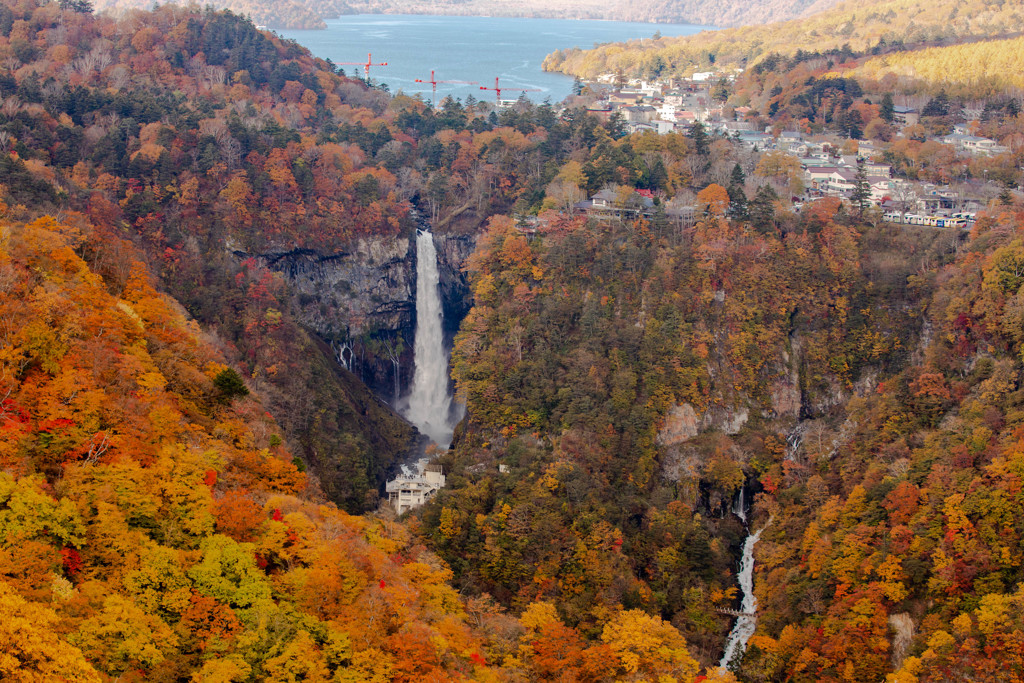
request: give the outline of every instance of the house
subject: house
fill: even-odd
[[[610,188],[605,188],[593,195],[590,200],[586,200],[576,204],[575,208],[597,218],[621,218],[627,216],[641,214],[645,216],[653,215],[653,199],[649,192],[641,192],[633,191],[623,198],[614,190]]]
[[[632,123],[648,123],[654,120],[657,113],[657,109],[649,105],[633,105],[635,106],[622,107],[621,111],[626,121]]]
[[[688,227],[694,225],[696,218],[696,206],[679,198],[674,198],[666,203],[665,208],[667,216],[674,221],[681,227]]]
[[[891,198],[896,189],[896,181],[888,176],[869,176],[867,180],[870,190],[870,200],[876,204],[882,204],[883,200],[887,197]]]
[[[739,135],[739,141],[743,144],[753,149],[764,150],[768,149],[774,144],[774,138],[770,135],[766,133],[756,132],[741,132]]]
[[[420,506],[432,498],[436,491],[444,487],[446,479],[440,464],[432,462],[427,458],[419,459],[413,469],[402,465],[402,472],[393,480],[386,483],[386,490],[390,503],[399,514]]]
[[[608,101],[613,105],[620,104],[624,104],[631,105],[636,103],[640,98],[640,94],[634,91],[617,91],[610,93],[607,97]]]
[[[840,167],[835,165],[814,165],[806,167],[804,175],[805,179],[810,187],[814,189],[825,190],[828,188],[832,176],[840,171]]]
[[[631,134],[636,133],[651,132],[658,133],[658,127],[652,122],[627,122],[625,125],[626,132]]]
[[[893,110],[895,122],[902,126],[909,126],[917,124],[919,120],[919,112],[914,107],[900,106],[894,106]]]
[[[718,128],[730,136],[732,133],[753,131],[753,123],[748,121],[725,121],[718,125]]]
[[[864,164],[865,171],[868,176],[879,176],[887,178],[892,177],[892,167],[888,164],[866,161]]]
[[[676,122],[672,120],[659,119],[652,122],[656,128],[656,132],[660,135],[663,135],[672,132],[676,129]]]
[[[853,191],[856,186],[856,170],[848,167],[841,167],[834,170],[828,176],[825,181],[823,190],[827,193],[834,196],[845,195]]]
[[[990,139],[973,135],[969,135],[954,133],[941,138],[940,142],[954,146],[960,152],[978,156],[988,156],[1007,152],[1007,148]]]
[[[778,149],[796,157],[804,157],[808,154],[809,150],[808,146],[804,143],[800,141],[792,141],[784,142],[780,139],[776,144]]]
[[[662,102],[661,106],[656,109],[658,118],[668,121],[674,121],[677,109],[678,109],[676,105],[666,102]]]
[[[675,107],[679,107],[683,106],[684,98],[684,94],[676,91],[665,93],[663,100],[666,105],[671,105]]]

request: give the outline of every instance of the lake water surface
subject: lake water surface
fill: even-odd
[[[710,28],[685,24],[657,24],[603,21],[417,15],[350,15],[327,21],[327,30],[287,30],[278,32],[310,49],[315,56],[336,62],[365,62],[367,53],[372,53],[374,63],[388,62],[388,66],[372,66],[369,74],[375,82],[386,83],[392,92],[402,91],[409,95],[421,94],[428,102],[431,97],[431,84],[415,83],[416,79],[429,80],[433,69],[437,80],[477,81],[478,85],[437,83],[438,100],[450,95],[464,100],[469,94],[479,99],[495,100],[494,91],[480,91],[479,85],[494,86],[495,77],[499,76],[503,99],[516,99],[521,93],[511,88],[536,89],[525,94],[537,103],[549,98],[555,104],[572,93],[572,77],[541,71],[543,57],[555,50],[574,47],[589,48],[601,43],[652,37],[657,31],[666,36],[688,35]],[[363,76],[364,69],[359,66],[344,66],[346,74]]]

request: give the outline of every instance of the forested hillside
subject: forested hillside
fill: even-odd
[[[562,156],[544,145],[577,137],[576,149],[594,139],[594,121],[562,122],[547,110],[511,111],[489,121],[452,104],[436,116],[418,101],[396,100],[341,77],[297,47],[270,40],[233,15],[168,7],[119,23],[52,4],[3,5],[0,131],[3,201],[0,207],[0,628],[5,643],[0,669],[4,680],[387,681],[536,679],[561,661],[548,647],[572,642],[594,682],[651,675],[691,681],[699,669],[679,631],[656,615],[626,606],[604,615],[597,631],[573,636],[548,601],[514,612],[486,595],[461,596],[450,586],[451,570],[406,527],[382,517],[352,517],[335,504],[358,511],[376,504],[378,478],[404,449],[409,429],[339,367],[304,323],[306,310],[323,308],[296,296],[288,279],[249,253],[300,248],[340,256],[363,240],[397,241],[412,228],[407,198],[419,194],[435,222],[467,231],[490,212],[543,202],[545,182],[538,159]]]
[[[705,132],[626,135],[618,118],[601,123],[582,108],[445,101],[439,109],[368,87],[230,13],[167,6],[117,19],[89,14],[81,4],[20,0],[0,5],[0,632],[0,678],[13,680],[334,681],[765,681],[1000,681],[1023,676],[1021,458],[1024,351],[1024,209],[1009,187],[968,232],[890,225],[865,204],[826,198],[792,210],[797,179],[791,163]],[[428,505],[400,521],[378,506],[382,482],[413,449],[414,430],[376,396],[408,367],[409,239],[426,221],[449,262],[445,296],[469,311],[454,342],[451,371],[469,412],[442,460],[448,483]],[[740,78],[731,95],[806,128],[880,122],[886,78],[856,80],[853,64],[774,55]],[[899,173],[930,180],[952,172],[1018,179],[1015,152],[967,162],[908,137],[886,149]],[[736,569],[743,539],[756,530],[757,631],[730,673],[716,669],[738,603]],[[1014,21],[1015,4],[955,16],[953,30]],[[982,126],[1018,130],[1017,112],[995,100]],[[570,209],[601,189],[609,204],[588,217]]]
[[[923,82],[935,89],[941,88],[953,93],[964,92],[974,97],[996,95],[1024,87],[1024,38],[1014,38],[894,53],[870,59],[854,72],[859,77],[879,81],[889,76],[905,83]]]
[[[703,33],[692,36],[609,44],[591,49],[565,49],[551,54],[544,60],[545,69],[587,78],[620,71],[626,75],[648,78],[689,75],[696,71],[724,71],[751,66],[770,53],[792,56],[801,52],[823,52],[845,48],[859,53],[919,45],[945,45],[967,40],[1015,36],[1024,29],[1024,4],[1018,0],[870,0],[866,2],[846,2],[808,17],[764,26],[747,26]]]
[[[254,23],[272,28],[316,29],[325,27],[324,19],[333,19],[345,14],[369,13],[553,18],[632,21],[663,23],[685,23],[716,26],[750,25],[786,20],[808,15],[836,4],[838,0],[729,0],[716,2],[711,0],[663,0],[659,2],[576,0],[510,2],[506,0],[291,0],[270,3],[265,0],[222,0],[212,5],[252,17]],[[130,9],[148,9],[150,5],[142,0],[99,0],[94,4],[98,9],[120,12]]]
[[[741,488],[758,493],[754,526],[778,517],[766,534],[786,538],[778,506],[795,504],[787,436],[799,423],[836,426],[850,397],[871,395],[880,381],[905,367],[918,341],[928,288],[912,274],[937,263],[955,244],[955,235],[911,234],[867,226],[831,203],[798,221],[775,213],[771,200],[755,202],[755,221],[744,227],[725,218],[729,196],[722,187],[704,196],[710,214],[690,234],[662,221],[597,226],[564,219],[528,243],[507,221],[493,220],[469,266],[475,283],[475,304],[456,343],[453,369],[472,418],[455,453],[444,459],[452,482],[424,518],[433,531],[432,544],[466,585],[521,605],[540,596],[558,603],[571,623],[586,632],[618,603],[660,612],[682,631],[705,662],[717,656],[730,621],[715,610],[734,605],[734,552],[744,530],[729,512]]]
[[[349,515],[322,501],[282,444],[279,427],[216,348],[168,297],[155,292],[144,264],[135,259],[132,248],[75,213],[62,222],[46,216],[26,222],[0,202],[0,541],[0,677],[7,681],[368,681],[521,680],[530,669],[537,633],[558,628],[552,605],[536,604],[517,621],[486,596],[465,600],[448,584],[452,572],[398,523]],[[697,666],[676,629],[639,609],[610,614],[599,642],[583,653],[597,681],[639,669],[692,681]]]

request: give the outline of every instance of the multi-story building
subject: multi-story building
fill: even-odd
[[[419,460],[413,468],[403,466],[401,474],[386,484],[386,491],[391,504],[399,514],[420,506],[429,500],[436,492],[445,485],[445,478],[440,464],[432,462],[428,459],[424,458]]]

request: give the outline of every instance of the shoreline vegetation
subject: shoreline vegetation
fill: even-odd
[[[250,17],[257,26],[278,30],[322,30],[327,28],[326,20],[354,14],[398,14],[619,21],[659,24],[683,23],[714,26],[737,26],[743,24],[762,24],[805,16],[835,4],[837,0],[763,0],[753,4],[740,0],[662,0],[655,2],[636,0],[620,0],[610,3],[599,0],[527,0],[513,3],[506,0],[471,0],[459,3],[443,0],[313,0],[309,2],[290,0],[269,3],[258,0],[217,0],[212,6]],[[145,0],[98,0],[95,4],[97,10],[117,13],[132,9],[146,9],[152,4]]]

